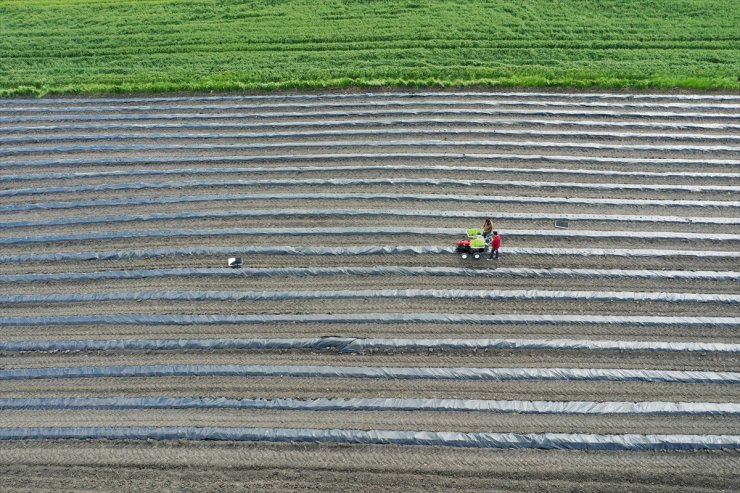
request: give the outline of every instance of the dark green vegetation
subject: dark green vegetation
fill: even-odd
[[[376,0],[0,0],[0,95],[90,92],[312,88],[356,86],[469,86],[473,85],[730,89],[740,89],[740,3],[736,0],[514,0],[416,0],[394,1]]]

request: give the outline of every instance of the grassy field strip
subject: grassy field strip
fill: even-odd
[[[589,163],[612,164],[627,164],[657,166],[666,165],[682,165],[731,166],[740,166],[740,160],[728,159],[647,158],[563,155],[522,154],[462,153],[416,152],[388,153],[377,153],[285,154],[256,155],[190,156],[167,157],[163,156],[141,157],[71,158],[42,159],[18,161],[0,161],[0,168],[43,166],[94,166],[143,164],[218,163],[222,162],[285,161],[327,161],[359,159],[385,160],[390,159],[414,159],[429,160],[433,159],[466,160],[497,160],[559,162],[584,164]]]
[[[0,275],[0,283],[18,283],[60,281],[83,281],[113,279],[136,279],[190,277],[235,277],[239,278],[268,277],[282,278],[344,275],[349,276],[377,276],[394,275],[417,276],[470,277],[482,278],[511,277],[555,278],[598,277],[620,279],[674,279],[697,280],[740,280],[740,272],[730,271],[643,270],[627,269],[515,268],[499,267],[492,269],[481,269],[438,267],[374,266],[370,267],[314,267],[244,268],[237,269],[221,268],[198,268],[148,269],[76,272],[37,273]]]
[[[736,304],[740,303],[740,295],[721,293],[692,293],[595,291],[509,290],[491,289],[487,290],[473,289],[399,289],[377,290],[369,290],[312,291],[150,291],[77,293],[71,292],[47,294],[0,294],[0,305],[103,302],[112,301],[238,301],[293,300],[396,299],[461,299],[492,300],[569,300],[646,302],[655,301],[674,303],[705,303]]]
[[[302,121],[274,121],[250,123],[242,122],[228,122],[148,123],[78,124],[74,123],[53,125],[19,126],[3,126],[3,132],[8,134],[15,133],[35,133],[77,130],[95,131],[124,130],[148,130],[177,129],[196,130],[301,127],[403,126],[414,125],[425,125],[430,126],[463,124],[467,125],[506,126],[552,126],[641,128],[656,129],[660,128],[675,129],[732,130],[740,129],[740,124],[656,121],[652,122],[627,121],[516,119],[481,119],[420,118],[416,119],[374,119]]]
[[[501,135],[531,137],[561,137],[570,138],[574,137],[589,138],[601,137],[608,139],[638,139],[671,141],[676,140],[719,140],[736,141],[740,140],[740,135],[730,134],[685,134],[665,133],[556,131],[456,128],[412,129],[402,129],[352,129],[317,131],[226,133],[131,133],[121,134],[105,133],[95,134],[31,135],[20,137],[0,137],[0,144],[16,144],[75,141],[144,140],[179,139],[189,140],[208,139],[257,139],[306,138],[368,136],[374,137],[407,135],[411,136],[422,135],[447,135],[458,136]]]
[[[714,119],[735,120],[739,117],[737,113],[691,112],[666,112],[634,111],[628,112],[596,110],[522,109],[502,109],[498,110],[459,108],[451,109],[425,108],[420,109],[396,109],[339,111],[289,112],[288,111],[268,113],[237,113],[233,112],[207,113],[151,113],[91,114],[84,112],[75,115],[65,114],[47,114],[27,116],[0,116],[0,123],[83,121],[135,121],[158,120],[226,120],[251,119],[355,117],[422,116],[447,115],[478,116],[527,116],[554,117],[567,116],[590,117],[633,118],[643,119],[652,118],[698,120],[709,120]]]
[[[99,260],[148,259],[159,257],[205,255],[231,255],[235,252],[252,255],[303,256],[392,255],[448,255],[455,252],[455,246],[408,246],[402,247],[390,246],[340,247],[297,247],[289,245],[261,246],[249,246],[241,245],[232,247],[207,247],[201,246],[178,248],[148,248],[132,250],[123,250],[88,252],[83,251],[47,253],[32,253],[0,255],[0,264],[17,264],[43,262]],[[740,251],[726,251],[633,249],[615,248],[611,249],[589,248],[553,248],[507,247],[507,251],[514,255],[538,256],[617,257],[687,257],[740,258]]]
[[[297,399],[225,399],[161,397],[157,398],[119,397],[121,398],[0,398],[0,410],[49,410],[60,409],[93,410],[158,409],[265,409],[331,411],[341,410],[360,411],[420,411],[459,412],[511,412],[531,414],[604,414],[671,415],[710,415],[717,416],[740,415],[740,405],[729,403],[666,402],[647,402],[521,401],[508,401],[449,399],[386,399],[370,398],[301,400]]]
[[[239,103],[190,105],[186,104],[146,105],[127,104],[123,105],[89,106],[48,106],[34,107],[26,106],[12,107],[0,106],[0,113],[72,113],[81,112],[90,113],[124,111],[131,112],[160,111],[173,109],[182,110],[190,110],[198,112],[210,110],[252,110],[344,108],[375,108],[428,106],[443,107],[466,107],[473,106],[477,108],[519,106],[583,108],[655,109],[722,110],[740,110],[740,104],[720,103],[644,102],[592,102],[570,101],[559,102],[550,100],[543,101],[514,100],[506,99],[499,101],[472,101],[467,98],[453,101],[447,98],[418,101],[394,101],[386,99],[382,101],[302,103],[280,103],[246,104]]]
[[[92,241],[105,239],[171,237],[248,236],[274,236],[277,228],[211,228],[209,229],[161,229],[143,230],[97,231],[52,235],[9,237],[0,237],[0,245],[17,245],[39,243],[48,243],[68,241]],[[688,240],[692,239],[716,242],[740,242],[740,234],[730,233],[698,233],[682,232],[574,230],[517,230],[507,230],[507,238],[558,237],[583,238],[620,238]],[[412,227],[408,228],[388,227],[345,228],[339,227],[316,227],[312,228],[279,228],[280,237],[303,236],[347,235],[356,236],[395,235],[406,237],[415,236],[448,235],[452,237],[460,236],[460,228],[428,228]]]
[[[496,147],[533,148],[557,148],[635,151],[701,152],[712,153],[740,153],[740,146],[709,145],[705,146],[686,145],[644,144],[614,144],[570,142],[516,141],[482,140],[453,141],[443,140],[381,140],[336,141],[300,141],[265,143],[197,144],[113,144],[21,147],[0,149],[0,155],[77,152],[116,151],[148,151],[207,150],[223,150],[303,148],[389,147]]]
[[[0,351],[13,352],[86,351],[177,350],[219,350],[234,349],[257,350],[329,350],[341,353],[355,353],[362,354],[367,351],[382,350],[414,351],[423,350],[453,351],[476,350],[577,350],[683,352],[740,352],[740,344],[700,342],[600,340],[544,339],[371,339],[332,337],[317,338],[221,339],[136,339],[30,340],[0,341]]]
[[[236,209],[180,212],[174,213],[152,213],[136,215],[118,215],[71,217],[25,221],[8,221],[0,222],[0,229],[89,224],[104,224],[174,220],[225,218],[322,216],[327,217],[383,216],[442,218],[467,218],[476,219],[483,217],[505,220],[517,219],[528,220],[551,220],[562,219],[584,221],[618,222],[740,225],[740,218],[732,217],[707,217],[628,215],[549,213],[515,213],[511,212],[501,213],[489,213],[482,211],[454,211],[402,209],[292,209]]]
[[[191,175],[230,174],[234,173],[247,175],[252,174],[331,172],[337,174],[364,171],[402,171],[416,174],[442,171],[496,173],[526,173],[606,176],[622,176],[652,178],[708,178],[731,179],[740,178],[740,173],[699,171],[695,172],[687,171],[660,172],[642,171],[626,171],[556,168],[525,168],[513,167],[426,165],[422,166],[400,165],[367,165],[321,166],[265,167],[246,167],[230,168],[210,167],[163,169],[135,169],[107,171],[0,175],[0,182],[81,179],[107,177],[149,176],[166,175]]]
[[[402,178],[383,178],[269,179],[196,180],[123,183],[109,183],[69,186],[56,186],[6,189],[0,190],[0,197],[10,197],[102,191],[158,189],[185,189],[203,187],[248,186],[254,187],[273,186],[312,186],[389,185],[463,186],[480,187],[484,186],[501,187],[570,189],[591,190],[634,190],[664,192],[688,192],[699,193],[706,192],[735,193],[740,192],[740,186],[722,185],[605,183],[581,182],[565,182],[480,179],[474,180],[439,178]]]
[[[320,366],[285,365],[148,365],[138,366],[18,368],[0,370],[0,381],[44,379],[99,378],[191,376],[288,377],[296,378],[305,377],[311,378],[372,379],[484,380],[495,381],[518,380],[613,381],[628,381],[703,384],[701,383],[716,383],[730,385],[740,384],[740,373],[731,372],[659,370],[638,370],[611,368],[489,368],[460,367],[456,368],[432,367],[359,367],[332,365]]]
[[[127,97],[123,96],[83,98],[53,97],[30,99],[17,98],[9,99],[0,99],[0,106],[21,104],[26,105],[76,104],[127,103],[140,103],[220,101],[283,100],[360,99],[385,98],[412,98],[416,99],[457,97],[466,99],[483,98],[524,98],[528,99],[545,98],[549,100],[556,99],[591,99],[660,100],[664,99],[675,100],[707,100],[711,101],[722,100],[740,101],[740,96],[733,94],[695,94],[605,93],[583,92],[574,93],[560,92],[487,92],[483,91],[467,92],[458,91],[412,92],[379,92],[371,92],[296,94],[285,93],[279,94],[258,94],[182,96],[175,95],[163,97]]]

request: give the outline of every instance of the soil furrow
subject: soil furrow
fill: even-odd
[[[711,353],[603,351],[547,350],[410,351],[389,352],[382,351],[360,354],[339,354],[335,352],[219,350],[191,351],[172,350],[168,351],[98,351],[51,354],[44,352],[0,352],[3,369],[124,365],[129,366],[166,364],[171,365],[191,364],[196,365],[218,364],[223,365],[281,365],[391,367],[473,367],[612,368],[719,371],[737,371],[737,353]]]
[[[437,398],[521,400],[656,401],[717,402],[737,402],[740,397],[740,389],[733,385],[637,382],[585,381],[472,381],[302,378],[268,377],[204,377],[172,377],[49,379],[37,379],[17,381],[0,381],[0,395],[7,398],[36,397],[90,397],[145,396],[253,398],[341,398],[362,397],[401,398]]]
[[[0,419],[5,427],[91,427],[114,426],[204,426],[290,428],[412,430],[463,432],[540,433],[657,434],[740,434],[740,417],[651,416],[577,415],[538,415],[462,412],[415,412],[325,411],[194,409],[181,410],[135,409],[98,411],[87,410],[17,411],[0,411]]]

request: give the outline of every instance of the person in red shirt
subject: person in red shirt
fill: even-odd
[[[491,250],[490,254],[488,258],[489,260],[494,258],[494,253],[497,260],[499,257],[499,250],[502,244],[502,240],[501,236],[497,231],[493,231],[493,236],[491,242]]]

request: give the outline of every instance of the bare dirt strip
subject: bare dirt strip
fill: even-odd
[[[325,324],[303,323],[270,323],[266,324],[212,324],[166,325],[116,324],[64,325],[8,326],[3,329],[4,340],[13,341],[31,340],[120,339],[134,338],[155,339],[242,338],[306,338],[339,335],[368,338],[429,338],[434,339],[455,338],[470,339],[493,338],[577,339],[600,340],[707,342],[737,343],[737,326],[683,325],[639,326],[627,324],[621,325],[597,324],[491,324],[405,324],[401,323],[371,324],[330,323]]]
[[[587,276],[533,276],[523,278],[504,275],[484,277],[488,263],[481,261],[481,276],[477,279],[473,276],[406,276],[384,275],[356,276],[348,275],[340,279],[331,275],[306,276],[277,275],[269,277],[235,277],[231,278],[212,276],[165,276],[152,278],[116,280],[115,291],[155,291],[178,290],[205,291],[280,291],[284,289],[289,278],[291,290],[309,291],[322,290],[328,291],[346,289],[349,285],[354,290],[416,289],[423,285],[425,289],[451,290],[455,289],[562,290],[565,283],[570,290],[585,291],[652,292],[655,288],[656,279],[622,278]],[[111,280],[97,280],[53,281],[0,283],[0,294],[36,294],[69,292],[80,293],[104,292],[109,289]],[[715,280],[660,279],[662,291],[680,293],[734,293],[737,287],[739,279]]]
[[[8,130],[0,144],[0,239],[178,229],[273,228],[276,234],[95,238],[0,244],[0,255],[144,250],[137,259],[1,261],[0,274],[93,272],[184,267],[224,267],[227,256],[242,255],[246,267],[439,266],[479,269],[512,268],[633,269],[736,272],[739,240],[703,238],[712,234],[740,234],[738,224],[710,224],[690,218],[736,220],[740,129],[737,94],[718,100],[683,95],[445,94],[348,94],[272,95],[268,98],[60,98],[0,101],[0,125]],[[456,489],[486,491],[712,491],[736,489],[740,459],[736,450],[713,453],[484,450],[439,447],[245,443],[32,440],[0,442],[0,471],[5,491],[47,490],[51,478],[57,491],[222,490],[315,490],[420,491]],[[609,381],[458,381],[264,377],[160,377],[0,380],[0,397],[85,397],[123,396],[267,398],[377,397],[740,403],[736,385]],[[141,409],[104,411],[62,409],[51,411],[0,411],[0,426],[255,426],[438,431],[655,433],[740,435],[738,417],[533,415],[484,413],[344,411],[340,412]],[[561,350],[369,351],[362,355],[320,351],[193,350],[159,351],[0,352],[1,368],[87,367],[125,365],[198,364],[331,365],[381,367],[538,367],[739,371],[736,353]],[[354,336],[397,338],[499,338],[738,343],[737,325],[537,324],[325,323],[279,323],[253,324],[127,325],[121,324],[2,326],[1,341]],[[2,317],[116,314],[333,314],[374,312],[488,314],[739,317],[737,304],[712,302],[601,301],[581,299],[503,300],[388,298],[240,301],[112,301],[0,305]],[[740,295],[737,280],[688,280],[630,277],[469,277],[334,274],[308,277],[178,277],[0,283],[1,295],[154,291],[348,291],[364,289],[486,289]],[[466,230],[494,213],[494,226],[504,234],[504,247],[499,261],[463,261],[455,254],[292,255],[242,254],[241,247],[453,246]],[[231,217],[146,220],[142,217],[88,224],[16,226],[10,222],[231,210]],[[606,238],[551,236],[557,216],[567,214],[662,216],[670,221],[603,218],[571,219],[567,231],[631,232]],[[400,228],[398,233],[338,235],[284,235],[281,228]],[[217,247],[225,254],[147,255],[146,249]],[[335,215],[340,208],[421,211],[425,216],[386,213]],[[458,228],[461,234],[403,234],[404,227]],[[629,254],[636,249],[695,251],[696,255]],[[521,248],[554,248],[549,254],[512,253]],[[292,214],[289,209],[324,209],[333,213]],[[558,249],[593,249],[591,254],[558,254]],[[238,213],[244,211],[275,211],[262,218]],[[543,231],[547,234],[509,234],[514,230]],[[648,238],[652,233],[672,233],[672,238]],[[179,202],[154,204],[158,198],[175,198]],[[133,184],[119,189],[94,189],[117,184]],[[152,170],[179,170],[173,174],[152,174]],[[472,217],[445,217],[463,211]],[[84,200],[117,202],[74,204]]]
[[[617,300],[593,301],[588,299],[562,300],[557,299],[533,300],[528,299],[514,300],[499,299],[487,300],[462,298],[450,299],[392,297],[388,298],[369,297],[356,299],[320,299],[273,301],[195,301],[179,300],[99,301],[72,303],[39,303],[3,304],[3,313],[7,316],[79,315],[140,313],[185,314],[242,314],[246,312],[258,314],[305,314],[381,312],[414,312],[488,314],[508,314],[512,313],[531,314],[567,312],[582,315],[621,315],[629,308],[631,315],[698,316],[714,316],[720,309],[723,316],[736,317],[740,315],[740,305],[720,302],[709,302],[703,303]]]
[[[735,386],[723,384],[703,384],[635,382],[585,381],[468,381],[311,378],[255,377],[200,377],[130,377],[63,379],[39,379],[16,381],[0,381],[0,389],[5,397],[26,397],[75,396],[79,397],[146,396],[257,398],[273,398],[290,397],[299,398],[344,397],[462,398],[517,400],[577,400],[600,401],[638,401],[737,402],[738,392]]]
[[[30,442],[0,443],[1,470],[8,490],[36,490],[45,488],[51,477],[62,488],[70,490],[109,491],[125,488],[130,491],[149,491],[163,487],[174,490],[239,491],[254,489],[277,491],[307,491],[321,485],[322,491],[345,491],[348,483],[367,491],[421,491],[458,489],[472,491],[624,491],[665,492],[677,490],[714,491],[731,488],[737,483],[740,458],[736,453],[715,452],[709,453],[629,453],[520,450],[509,451],[460,449],[436,447],[354,446],[303,444],[176,442]]]
[[[210,350],[204,351],[182,350],[165,351],[125,351],[83,352],[68,354],[50,354],[43,352],[0,352],[4,368],[29,368],[93,366],[126,365],[188,364],[193,365],[321,365],[377,367],[500,367],[619,368],[716,371],[734,371],[737,367],[737,355],[733,353],[708,353],[604,351],[600,352],[598,361],[584,360],[585,352],[574,350],[506,350],[395,352],[374,351],[366,354],[338,354],[332,351],[319,352],[291,351]]]
[[[642,416],[629,415],[623,416],[526,415],[495,413],[416,411],[412,412],[328,411],[289,411],[209,409],[163,410],[147,409],[143,410],[123,410],[92,411],[88,410],[18,411],[0,411],[0,416],[5,426],[17,427],[181,426],[258,427],[332,429],[424,430],[433,431],[470,432],[490,430],[507,433],[608,433],[707,434],[740,434],[740,417]]]

